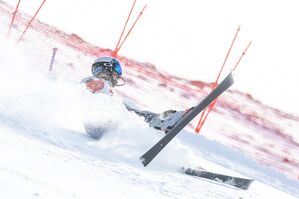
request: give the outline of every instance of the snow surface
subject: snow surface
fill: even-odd
[[[258,165],[245,166],[248,162],[241,162],[235,157],[243,157],[239,155],[228,156],[232,152],[227,148],[216,143],[210,144],[207,140],[201,141],[201,145],[207,154],[201,154],[191,143],[197,146],[195,135],[190,138],[191,134],[183,132],[180,139],[176,139],[148,168],[144,168],[137,158],[163,135],[149,128],[140,118],[133,114],[126,112],[119,99],[111,100],[102,96],[96,100],[119,111],[104,112],[119,121],[118,129],[105,136],[101,141],[94,141],[85,134],[82,125],[82,120],[78,105],[78,93],[81,93],[81,88],[71,83],[51,81],[41,73],[30,68],[30,61],[4,59],[19,51],[15,48],[12,52],[0,53],[6,57],[1,57],[1,74],[6,74],[0,78],[7,83],[14,82],[14,86],[9,86],[9,96],[1,96],[0,149],[1,158],[0,167],[0,198],[96,198],[100,197],[111,198],[276,198],[295,198],[288,194],[261,183],[256,180],[248,191],[239,190],[211,182],[183,175],[178,172],[178,165],[199,165],[205,168],[242,176],[212,162],[219,161],[220,151],[215,149],[215,146],[223,147],[225,154],[221,154],[222,160],[228,162],[235,167],[242,166],[250,173],[254,174],[259,167]],[[19,70],[9,71],[7,65],[12,67],[19,65]],[[1,84],[1,95],[5,94],[6,85]],[[18,54],[20,58],[26,58],[25,54]],[[208,155],[208,160],[202,159]],[[7,61],[5,66],[3,60]],[[188,140],[188,144],[183,142]],[[272,182],[278,184],[281,182]],[[207,147],[203,147],[204,143]]]
[[[235,167],[246,167],[238,170],[247,170],[247,174],[255,174],[260,167],[256,165],[245,166],[249,162],[242,162],[237,159],[243,156],[239,154],[229,156],[231,150],[216,143],[211,144],[208,140],[195,139],[200,137],[184,132],[167,147],[148,168],[144,168],[139,161],[138,157],[163,135],[151,129],[136,115],[126,112],[119,98],[113,99],[101,96],[96,99],[87,98],[98,101],[97,106],[101,104],[102,108],[112,107],[106,114],[118,121],[118,128],[107,135],[100,141],[94,141],[84,133],[80,111],[84,111],[84,106],[78,106],[82,95],[86,94],[78,84],[50,79],[42,73],[32,68],[32,64],[25,52],[19,49],[8,50],[9,45],[5,44],[6,50],[1,52],[1,80],[5,80],[0,86],[1,99],[0,114],[0,152],[1,156],[0,169],[0,198],[96,198],[100,197],[111,198],[273,198],[279,196],[279,198],[295,198],[290,195],[256,180],[248,191],[240,190],[205,180],[201,180],[181,174],[178,170],[180,165],[198,165],[209,169],[240,176],[244,176],[214,163],[219,161],[220,151],[222,159]],[[200,153],[196,142],[200,142],[207,154]],[[18,55],[19,59],[9,59],[13,55]],[[13,67],[18,65],[18,71]],[[277,185],[282,182],[272,182]],[[208,156],[207,160],[203,159]]]
[[[49,57],[45,49],[51,50],[51,41],[44,41],[45,48],[40,49],[40,42],[43,38],[37,33],[33,31],[28,36],[29,40],[15,46],[15,39],[18,32],[14,32],[9,39],[5,37],[8,20],[2,24],[0,43],[0,145],[0,198],[7,198],[166,198],[294,198],[299,197],[299,183],[272,169],[261,165],[242,154],[206,137],[194,135],[185,130],[157,157],[149,167],[144,168],[138,158],[164,135],[149,128],[142,120],[132,113],[127,112],[122,104],[122,97],[118,96],[112,99],[102,95],[98,96],[90,95],[84,91],[79,83],[80,78],[88,74],[87,70],[82,70],[80,76],[70,76],[70,69],[66,69],[70,60],[79,60],[78,65],[88,64],[92,61],[92,57],[87,58],[76,51],[58,42],[55,43],[63,53],[59,54],[58,61],[55,67],[60,68],[59,73],[48,73]],[[249,190],[245,191],[233,188],[216,183],[184,175],[179,172],[179,166],[200,166],[209,170],[256,179]],[[100,141],[95,141],[86,135],[83,128],[83,114],[91,111],[90,107],[96,107],[106,112],[99,111],[95,113],[97,117],[109,117],[118,121],[118,128],[109,133]],[[154,101],[158,96],[151,92],[148,96],[144,96],[144,102]],[[166,108],[170,105],[165,100],[160,100],[158,110]],[[214,131],[210,124],[209,131]]]

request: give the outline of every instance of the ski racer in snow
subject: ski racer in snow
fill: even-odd
[[[117,59],[110,57],[101,57],[96,59],[92,65],[91,71],[93,76],[86,78],[82,80],[88,90],[94,94],[100,93],[105,94],[112,96],[113,92],[112,88],[116,86],[121,86],[125,84],[125,81],[122,76],[122,68],[120,63]],[[164,131],[166,133],[171,129],[186,112],[187,111],[181,111],[169,110],[164,112],[160,114],[153,113],[148,111],[142,111],[132,107],[124,103],[127,109],[134,112],[140,116],[144,117],[145,122],[149,123],[149,126],[156,129]],[[85,125],[85,129],[90,136],[96,139],[100,139],[106,131],[102,128],[96,127],[96,128],[89,125]],[[122,84],[119,83],[119,80],[122,80]]]

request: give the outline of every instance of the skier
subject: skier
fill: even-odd
[[[96,59],[92,65],[91,71],[93,76],[86,78],[82,80],[88,90],[94,94],[100,93],[109,95],[113,97],[113,92],[112,88],[116,86],[121,86],[125,84],[125,81],[122,77],[122,68],[120,63],[117,59],[110,57],[101,57]],[[187,111],[181,111],[169,110],[164,112],[160,114],[153,113],[148,111],[142,111],[132,107],[124,103],[127,110],[135,112],[136,114],[145,118],[145,122],[149,123],[149,126],[156,129],[161,130],[167,133]],[[86,123],[84,124],[86,132],[93,138],[95,139],[99,139],[106,133],[107,129],[95,124],[90,124]],[[119,83],[119,80],[122,80],[122,83]]]
[[[93,76],[89,77],[86,78],[81,81],[86,84],[86,88],[90,90],[93,93],[102,93],[110,95],[113,95],[112,87],[119,85],[118,84],[118,80],[120,79],[125,80],[121,77],[122,75],[122,69],[120,63],[117,59],[109,57],[100,57],[102,58],[97,58],[92,65],[91,71]]]

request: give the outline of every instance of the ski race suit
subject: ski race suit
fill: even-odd
[[[133,112],[142,117],[146,120],[144,121],[148,123],[150,127],[163,131],[166,133],[171,129],[186,112],[187,111],[181,111],[169,110],[159,114],[148,111],[139,110],[136,108],[124,103],[124,104],[127,109],[128,110]],[[91,93],[96,94],[100,93],[105,94],[112,96],[113,96],[113,91],[111,85],[111,83],[100,78],[94,77],[88,77],[84,79],[83,78],[82,82]],[[103,135],[105,133],[105,129],[98,128],[100,127],[94,128],[95,127],[89,125],[85,125],[85,128],[88,134],[92,137],[96,139],[100,139]]]

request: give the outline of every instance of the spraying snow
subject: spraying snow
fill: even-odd
[[[261,198],[293,198],[298,197],[298,181],[289,179],[283,174],[261,165],[238,152],[231,149],[215,141],[209,140],[203,136],[196,136],[185,131],[166,148],[149,167],[144,168],[137,158],[164,135],[148,127],[141,118],[132,113],[126,111],[121,98],[98,95],[91,95],[83,89],[79,79],[88,74],[82,66],[90,63],[91,57],[83,55],[82,51],[77,51],[57,41],[44,39],[39,32],[31,31],[23,42],[16,48],[11,45],[12,40],[1,38],[0,57],[0,163],[0,196],[7,198],[96,198],[100,197],[111,198]],[[200,166],[215,171],[256,178],[249,191],[242,191],[216,183],[186,176],[178,172],[178,167],[187,165]],[[92,140],[85,132],[83,124],[86,118],[105,123],[113,119],[114,128],[99,141]],[[54,45],[63,50],[56,64],[59,69],[60,74],[50,73],[46,71],[49,61],[47,52],[52,49]],[[139,95],[138,91],[128,87],[128,93],[135,91],[135,98],[146,102],[157,103],[150,99],[160,99],[157,93],[150,90],[150,95]],[[142,82],[143,89],[160,82],[152,79]],[[214,128],[209,128],[209,135],[219,136]],[[76,62],[77,73],[67,71]],[[132,69],[133,80],[139,83],[137,76]],[[177,104],[181,104],[187,98],[177,99]],[[167,106],[165,101],[161,100],[161,107]],[[178,97],[167,92],[167,97]],[[229,110],[223,114],[230,118]],[[19,25],[16,30],[20,29]]]
[[[112,125],[113,127],[102,140],[93,144],[99,148],[97,150],[105,150],[117,157],[123,157],[134,160],[140,165],[138,158],[145,151],[154,143],[163,136],[163,133],[152,129],[139,117],[135,114],[127,111],[120,97],[109,96],[104,94],[92,94],[79,83],[50,79],[43,73],[33,66],[30,60],[26,59],[26,55],[14,49],[13,53],[9,50],[2,53],[1,66],[7,67],[1,67],[1,79],[7,82],[11,81],[10,77],[14,77],[12,86],[4,86],[4,83],[0,88],[0,92],[2,96],[0,109],[2,117],[11,118],[25,126],[32,124],[30,128],[35,129],[40,129],[47,127],[49,132],[58,128],[65,128],[85,134],[83,126],[83,122],[99,123],[99,125]],[[156,165],[167,165],[177,170],[179,165],[187,164],[194,159],[192,150],[185,146],[182,146],[179,141],[174,141],[162,156],[156,161]],[[17,53],[18,59],[8,59],[9,55]],[[19,66],[16,73],[15,68],[7,66]],[[176,158],[167,158],[176,153]]]

